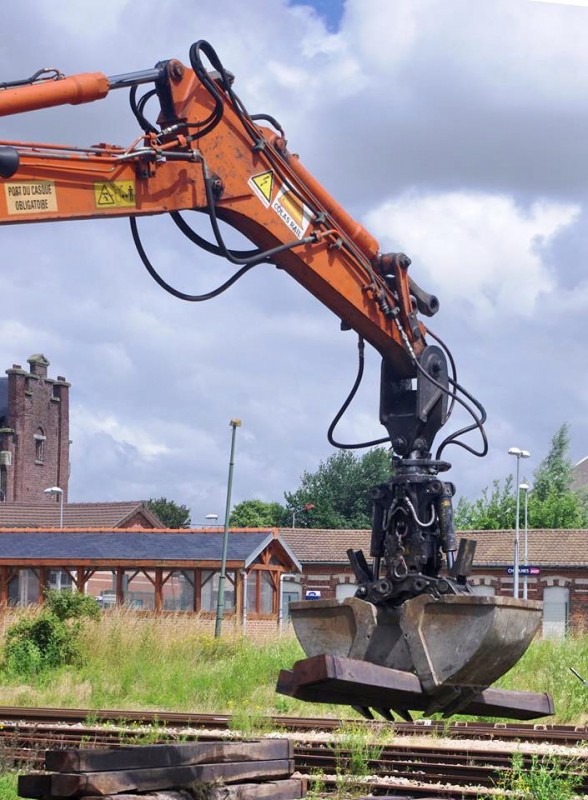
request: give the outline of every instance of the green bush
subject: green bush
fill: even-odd
[[[10,674],[27,676],[50,669],[79,662],[82,656],[80,644],[80,619],[84,617],[96,618],[101,612],[95,599],[75,592],[50,590],[46,593],[44,607],[35,617],[21,619],[7,630],[4,652],[4,666]]]
[[[45,608],[51,613],[61,620],[87,618],[97,619],[100,615],[100,608],[95,597],[84,595],[76,591],[58,590],[48,590],[45,594]]]
[[[6,668],[13,674],[20,674],[29,675],[53,667],[72,662],[75,652],[75,636],[72,637],[69,626],[50,612],[44,611],[32,619],[23,619],[11,626],[7,633],[4,655]]]

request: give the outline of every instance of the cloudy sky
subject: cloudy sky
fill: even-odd
[[[266,112],[281,120],[291,148],[332,194],[377,237],[384,251],[401,249],[412,257],[412,277],[441,299],[441,311],[430,325],[452,348],[462,383],[482,401],[488,411],[489,456],[479,460],[454,447],[445,450],[459,494],[475,497],[487,484],[515,469],[507,449],[514,445],[531,450],[527,478],[545,454],[554,431],[565,421],[571,426],[573,460],[588,456],[588,271],[588,7],[521,0],[257,0],[61,1],[22,0],[4,7],[0,81],[22,78],[47,65],[67,73],[101,71],[108,76],[152,67],[159,60],[175,57],[187,63],[189,46],[198,39],[209,39],[236,78],[236,91],[252,113]],[[146,274],[134,250],[126,220],[8,226],[3,228],[0,334],[0,369],[25,361],[31,353],[43,352],[51,362],[50,375],[64,375],[72,384],[72,501],[122,500],[166,496],[191,507],[193,525],[203,524],[206,513],[224,513],[232,417],[239,417],[233,499],[279,500],[332,452],[325,431],[356,376],[355,335],[340,332],[338,320],[292,280],[272,267],[260,266],[219,299],[193,307],[167,295]],[[130,144],[138,132],[123,91],[100,102],[1,119],[0,136],[5,140]],[[191,294],[209,290],[231,274],[231,267],[191,246],[166,219],[146,219],[141,225],[148,251],[167,279]],[[378,420],[378,357],[372,351],[362,391],[341,426],[340,437],[354,440],[382,435]]]

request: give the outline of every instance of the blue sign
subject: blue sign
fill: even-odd
[[[319,600],[321,597],[321,591],[317,590],[307,590],[305,594],[305,599],[308,600]]]
[[[540,574],[540,568],[536,566],[526,565],[519,565],[518,571],[519,575],[536,575]],[[507,567],[507,574],[512,575],[514,574],[514,566]]]

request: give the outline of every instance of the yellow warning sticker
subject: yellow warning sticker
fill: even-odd
[[[55,182],[51,181],[28,181],[26,182],[10,182],[4,183],[4,187],[8,214],[18,215],[23,214],[35,214],[47,212],[54,212],[58,210]]]
[[[253,176],[249,179],[248,184],[254,191],[266,208],[269,207],[272,196],[274,184],[274,174],[272,170],[268,170],[264,172]]]
[[[109,182],[94,183],[94,192],[96,207],[100,209],[119,207],[136,207],[136,193],[134,181],[109,181]]]
[[[279,215],[282,220],[292,231],[298,239],[302,239],[313,218],[312,212],[287,185],[282,185],[276,197],[271,206],[274,211]]]

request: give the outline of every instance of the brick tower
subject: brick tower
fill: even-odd
[[[63,502],[67,501],[69,469],[69,384],[62,376],[52,379],[47,376],[49,361],[41,354],[34,354],[28,360],[29,372],[16,365],[5,371],[8,377],[0,379],[0,502],[41,503],[47,500],[44,490],[50,487],[60,487],[63,491]]]

